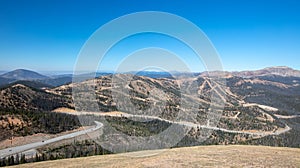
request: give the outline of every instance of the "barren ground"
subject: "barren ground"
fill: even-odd
[[[177,167],[300,167],[300,148],[294,148],[271,147],[259,146],[245,146],[239,145],[223,146],[203,146],[180,148],[165,150],[142,151],[120,154],[86,157],[80,158],[59,160],[25,164],[14,167],[30,168],[49,167],[109,167]]]

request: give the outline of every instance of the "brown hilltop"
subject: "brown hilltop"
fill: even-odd
[[[58,107],[64,106],[68,107],[70,103],[71,102],[62,96],[55,95],[51,93],[48,93],[42,90],[33,88],[20,84],[15,84],[10,86],[9,86],[0,90],[0,107],[3,109],[16,109],[25,110],[50,111]]]

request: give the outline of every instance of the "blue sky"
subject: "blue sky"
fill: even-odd
[[[164,0],[138,0],[80,1],[40,0],[36,1],[0,0],[0,70],[11,70],[19,68],[31,69],[38,71],[68,71],[73,69],[78,54],[82,46],[93,32],[97,30],[100,26],[116,18],[126,14],[142,11],[158,11],[169,12],[185,18],[199,26],[209,38],[219,53],[225,70],[245,70],[258,69],[270,66],[288,66],[296,69],[300,69],[299,57],[300,53],[300,2],[288,0],[283,1],[275,0],[266,1],[256,0],[249,1],[239,0],[234,1],[230,0],[195,0],[191,1],[175,0],[170,1]],[[122,58],[122,54],[111,54],[106,58],[107,62],[103,63],[102,70],[111,70]],[[164,37],[145,35],[143,44],[157,41],[154,45],[164,47],[159,39]],[[191,61],[192,71],[201,71],[204,67]],[[182,52],[181,57],[185,59],[190,56]],[[134,43],[124,43],[125,47]],[[122,49],[112,53],[122,53]]]

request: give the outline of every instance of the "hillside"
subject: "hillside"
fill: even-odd
[[[176,146],[204,145],[219,144],[246,144],[297,147],[299,147],[300,133],[299,118],[298,117],[300,109],[297,101],[299,97],[299,78],[295,77],[285,76],[261,77],[245,78],[234,76],[225,76],[227,86],[225,87],[217,80],[204,76],[186,77],[179,80],[167,78],[153,78],[142,76],[133,76],[129,74],[119,74],[114,77],[115,82],[112,75],[99,77],[95,79],[73,84],[64,85],[47,91],[54,94],[67,96],[71,99],[73,87],[77,89],[78,100],[76,106],[78,111],[95,111],[99,110],[103,112],[118,111],[129,114],[156,116],[164,120],[173,121],[178,121],[177,117],[181,109],[180,102],[184,104],[193,103],[198,104],[197,116],[183,119],[201,125],[207,125],[207,114],[209,110],[209,105],[211,101],[210,95],[214,94],[221,100],[226,100],[225,106],[220,118],[216,126],[225,130],[214,130],[209,138],[202,142],[197,142],[197,139],[205,129],[192,129]],[[158,128],[152,123],[141,123],[132,121],[130,118],[115,118],[108,121],[113,127],[129,136],[148,136],[158,133],[151,131],[151,127]],[[93,99],[84,98],[88,95],[86,88],[92,88],[97,100],[95,104]],[[124,84],[125,90],[121,88],[116,81],[128,81]],[[186,116],[191,116],[191,110],[186,108],[183,111]],[[159,125],[163,128],[167,128],[168,124],[160,120]],[[179,92],[179,88],[186,88],[185,92]],[[113,101],[112,92],[118,99]],[[58,152],[65,158],[63,151]],[[104,143],[111,143],[107,139]],[[166,101],[166,104],[159,103]],[[128,143],[125,138],[124,143]],[[128,105],[132,102],[133,106]]]
[[[68,76],[59,76],[57,77],[53,77],[45,79],[42,79],[38,80],[39,82],[55,87],[59,86],[72,82],[72,77]]]
[[[13,81],[15,81],[13,79],[3,78],[5,77],[0,77],[0,86],[3,86],[8,84],[12,82]]]
[[[24,110],[45,111],[50,111],[55,109],[59,107],[70,107],[70,105],[71,101],[67,99],[63,96],[59,96],[49,93],[45,92],[45,91],[29,87],[25,85],[21,84],[17,83],[19,84],[14,84],[9,86],[5,88],[1,88],[0,91],[0,105],[1,109],[7,109]]]
[[[268,77],[256,77],[250,78],[232,77],[227,79],[227,85],[233,93],[241,97],[245,102],[261,104],[273,107],[280,109],[279,112],[284,115],[299,114],[300,110],[300,104],[294,102],[299,102],[300,98],[300,78],[298,77],[269,76]]]
[[[142,151],[123,154],[118,154],[99,156],[86,157],[73,159],[67,159],[52,161],[48,161],[36,163],[25,164],[13,167],[31,168],[54,167],[63,167],[67,168],[86,167],[90,168],[93,167],[300,167],[300,149],[285,148],[258,146],[240,146],[236,145],[234,146],[201,146],[195,147],[175,148],[167,150]]]
[[[26,80],[19,80],[3,86],[0,88],[7,88],[7,87],[19,84],[32,88],[39,90],[41,90],[53,88],[53,86],[43,83],[39,82],[35,80],[34,81]]]
[[[0,133],[1,131],[0,141],[2,141],[12,137],[22,137],[39,133],[43,133],[54,134],[68,130],[77,129],[80,125],[78,118],[75,116],[62,113],[43,112],[21,111],[10,111],[0,110]]]

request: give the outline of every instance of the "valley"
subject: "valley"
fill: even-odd
[[[139,76],[132,74],[106,74],[100,75],[93,79],[89,79],[75,83],[67,83],[55,86],[40,81],[48,78],[35,73],[31,78],[18,71],[19,76],[13,82],[2,86],[0,90],[0,128],[2,133],[0,138],[1,142],[9,142],[14,138],[34,135],[38,138],[11,148],[2,149],[2,155],[1,165],[6,165],[12,163],[7,160],[11,155],[17,156],[27,162],[107,154],[171,148],[210,145],[231,145],[235,144],[275,146],[300,148],[300,108],[299,104],[300,96],[300,75],[299,71],[284,67],[277,67],[251,72],[204,72],[199,74],[179,75],[173,78],[165,74],[153,73],[154,78],[149,71],[145,76]],[[160,141],[152,138],[164,134],[167,129],[175,129],[178,134],[177,141]],[[9,75],[17,76],[10,73],[1,76],[9,79]],[[145,145],[143,141],[150,142],[157,145]],[[115,146],[112,151],[104,147]],[[52,137],[41,141],[45,135]],[[100,127],[94,127],[97,122]],[[184,133],[180,138],[180,132]]]

